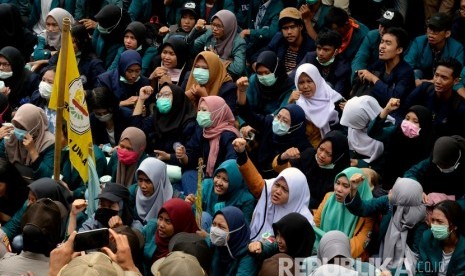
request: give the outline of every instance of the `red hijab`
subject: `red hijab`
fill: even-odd
[[[168,215],[174,228],[174,232],[171,237],[163,238],[159,236],[158,228],[155,235],[155,242],[157,247],[154,253],[153,260],[154,261],[166,256],[169,252],[168,245],[171,238],[176,234],[181,232],[196,233],[199,229],[196,223],[193,211],[192,210],[192,206],[184,200],[178,198],[174,198],[165,202],[159,212],[158,216],[165,211]]]

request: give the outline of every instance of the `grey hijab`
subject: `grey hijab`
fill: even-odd
[[[317,253],[317,257],[321,262],[322,265],[326,265],[330,260],[337,256],[343,256],[349,260],[352,260],[350,244],[349,237],[340,231],[334,230],[328,232],[324,235],[320,241],[319,246]]]
[[[69,12],[64,9],[60,8],[54,8],[48,13],[47,17],[52,17],[56,21],[60,28],[59,32],[55,33],[50,33],[46,32],[47,44],[54,47],[58,51],[61,47],[61,32],[63,29],[63,19],[67,17],[70,19],[70,23],[72,26],[75,22],[73,17]]]
[[[234,40],[237,34],[238,25],[237,24],[237,20],[235,14],[228,10],[219,10],[211,19],[217,18],[221,21],[224,27],[224,34],[222,39],[216,41],[215,48],[217,52],[221,59],[225,60],[229,59],[232,51]]]
[[[140,188],[136,191],[136,210],[139,217],[145,222],[152,218],[156,217],[164,202],[172,198],[173,193],[173,189],[167,174],[167,167],[165,163],[153,157],[149,157],[142,161],[135,174],[137,178],[139,172],[144,172],[151,181],[154,188],[154,193],[149,197],[144,196]]]
[[[388,264],[388,268],[395,268],[402,264],[401,259],[404,258],[407,247],[406,241],[407,239],[408,230],[413,228],[418,223],[425,219],[426,213],[426,208],[422,203],[422,199],[423,189],[419,182],[408,178],[398,178],[395,183],[391,191],[390,203],[398,207],[392,216],[385,237],[383,246],[380,249],[380,253],[383,259],[391,258],[392,261]]]

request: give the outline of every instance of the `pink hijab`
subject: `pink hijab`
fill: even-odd
[[[202,97],[199,101],[199,105],[203,102],[205,102],[208,108],[211,113],[211,119],[213,123],[210,127],[204,129],[203,133],[203,137],[209,140],[210,149],[209,154],[206,170],[208,176],[213,176],[214,168],[219,150],[219,143],[221,134],[225,131],[230,131],[236,134],[237,137],[239,137],[239,131],[234,127],[235,118],[231,110],[226,103],[222,97],[216,96],[208,96],[206,97]]]

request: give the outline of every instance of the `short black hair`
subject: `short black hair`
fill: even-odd
[[[297,19],[288,17],[283,17],[285,18],[281,18],[278,23],[279,24],[279,28],[282,28],[283,25],[293,22],[297,25],[299,26],[303,26],[304,24],[302,20],[301,19]]]
[[[331,28],[332,24],[334,24],[339,27],[343,27],[344,25],[348,24],[349,20],[349,16],[347,12],[343,9],[336,7],[332,7],[328,13],[325,17],[324,21],[326,27]]]
[[[462,227],[464,226],[463,221],[463,212],[460,206],[456,201],[450,200],[444,200],[435,205],[433,210],[435,209],[439,210],[443,212],[449,223],[457,227],[457,233],[463,235],[465,229]],[[451,230],[450,228],[449,231]]]
[[[332,46],[336,48],[340,48],[342,44],[342,38],[340,34],[336,31],[328,29],[324,29],[318,33],[315,44],[323,46],[327,45],[328,46]]]
[[[97,87],[92,90],[88,99],[89,106],[90,110],[100,109],[104,109],[117,110],[119,103],[115,95],[106,87]]]
[[[384,34],[388,34],[392,35],[396,37],[397,43],[399,48],[403,48],[403,53],[401,54],[405,53],[410,43],[410,39],[408,34],[403,28],[395,27],[391,27],[386,30]]]
[[[447,57],[449,58],[444,58],[439,60],[436,66],[436,68],[439,66],[444,66],[448,68],[452,69],[454,79],[457,78],[459,78],[463,67],[461,63],[456,59],[451,57]]]

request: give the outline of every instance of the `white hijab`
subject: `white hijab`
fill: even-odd
[[[348,138],[349,148],[360,154],[369,157],[363,160],[369,163],[375,160],[382,155],[384,148],[383,143],[368,136],[367,132],[368,124],[382,111],[382,107],[379,104],[376,99],[370,96],[361,96],[359,97],[354,97],[347,102],[343,111],[340,124],[348,127]],[[390,116],[386,120],[394,123],[394,119]]]
[[[320,129],[321,137],[324,137],[330,130],[330,125],[333,125],[339,122],[338,114],[333,103],[343,98],[337,91],[336,91],[331,88],[320,74],[318,70],[314,65],[307,63],[298,66],[295,76],[295,87],[298,87],[298,81],[301,74],[304,73],[312,79],[316,86],[315,94],[309,99],[302,96],[295,102],[304,110],[307,120],[312,122],[317,127]]]
[[[152,218],[156,217],[163,204],[173,196],[173,189],[167,174],[167,167],[165,163],[153,157],[148,157],[142,161],[135,174],[137,179],[139,172],[144,172],[151,181],[154,188],[154,193],[149,197],[144,196],[140,188],[137,189],[136,196],[136,210],[139,217],[145,222]]]
[[[308,208],[310,197],[310,193],[305,175],[298,169],[290,167],[284,170],[275,178],[266,180],[265,186],[262,191],[260,198],[255,208],[251,223],[251,238],[255,238],[252,240],[260,240],[263,233],[273,233],[272,224],[278,221],[286,215],[292,212],[297,212],[307,218],[311,225],[315,225],[313,220],[313,216]],[[288,202],[282,205],[274,205],[271,201],[271,189],[274,183],[281,178],[285,180],[289,189],[289,195]]]

